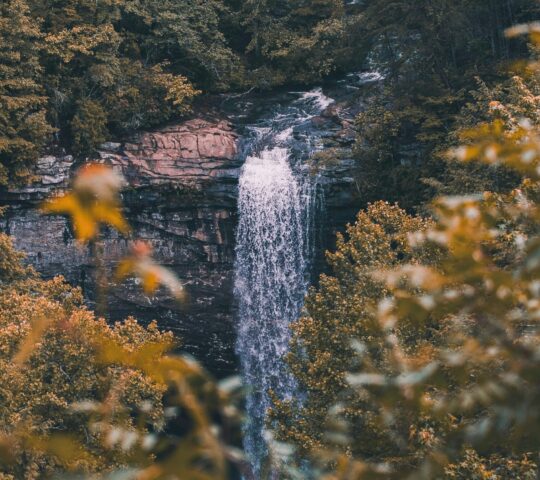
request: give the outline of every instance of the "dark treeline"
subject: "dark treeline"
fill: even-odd
[[[407,196],[403,186],[417,173],[399,171],[405,154],[411,150],[422,163],[452,127],[453,120],[474,84],[475,75],[491,79],[498,76],[500,64],[523,52],[523,46],[509,43],[503,36],[504,27],[533,18],[539,7],[531,0],[449,1],[389,2],[382,0],[367,2],[346,2],[339,0],[212,0],[208,1],[168,0],[105,0],[100,2],[63,0],[9,0],[0,4],[0,158],[2,183],[27,180],[36,157],[52,144],[66,148],[71,154],[85,156],[108,137],[121,136],[136,129],[156,126],[188,112],[192,98],[199,93],[273,87],[284,84],[314,83],[329,75],[361,68],[369,54],[388,75],[386,90],[361,119],[360,132],[368,148],[358,149],[375,174],[365,176],[370,188],[379,191],[377,170],[382,167],[394,181],[385,182],[384,190]]]
[[[525,43],[507,39],[504,33],[509,26],[538,18],[539,3],[529,0],[449,1],[389,2],[382,0],[369,3],[364,13],[366,26],[373,42],[375,61],[388,77],[384,87],[374,98],[357,120],[360,137],[356,154],[359,163],[362,195],[365,202],[381,199],[398,202],[405,208],[417,207],[439,193],[441,179],[446,184],[451,181],[455,190],[468,175],[453,179],[442,156],[457,138],[457,131],[485,119],[479,110],[487,110],[487,98],[477,106],[476,118],[466,118],[463,107],[475,99],[482,82],[492,87],[507,79],[514,60],[528,55]],[[481,186],[490,189],[494,187],[492,182]],[[507,186],[504,181],[496,190]]]
[[[43,149],[53,143],[67,148],[70,153],[84,156],[107,138],[158,125],[187,112],[192,98],[200,91],[211,92],[247,89],[256,86],[266,88],[285,83],[314,81],[348,64],[358,53],[348,37],[357,34],[353,24],[355,16],[348,14],[342,2],[327,0],[311,2],[228,2],[220,0],[106,0],[98,2],[87,0],[9,0],[0,4],[0,158],[2,183],[25,180],[29,175],[29,168]]]

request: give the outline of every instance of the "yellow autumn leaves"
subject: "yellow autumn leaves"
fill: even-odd
[[[120,192],[125,183],[123,177],[111,168],[103,164],[91,163],[81,168],[74,181],[72,190],[63,196],[59,196],[48,201],[43,206],[44,212],[51,214],[62,214],[70,217],[77,240],[84,244],[97,241],[99,237],[101,226],[106,225],[114,228],[124,235],[130,234],[131,229],[123,214]],[[115,277],[120,280],[133,275],[139,278],[146,293],[153,294],[161,285],[169,289],[176,298],[182,298],[184,291],[182,285],[171,271],[155,263],[151,256],[152,250],[151,246],[142,241],[136,241],[133,245],[129,256],[120,261]]]
[[[100,452],[107,452],[107,456],[118,455],[118,461],[110,475],[132,474],[131,478],[150,480],[161,478],[197,478],[208,480],[228,478],[227,445],[215,426],[211,413],[219,412],[221,418],[235,423],[237,414],[229,403],[226,393],[213,384],[196,362],[170,352],[175,346],[173,339],[166,334],[153,335],[152,326],[140,332],[148,337],[139,344],[133,345],[129,320],[123,324],[116,324],[115,328],[125,330],[126,336],[104,335],[102,331],[86,332],[82,335],[70,328],[71,318],[61,311],[37,315],[11,362],[15,370],[35,357],[40,345],[56,334],[85,342],[91,352],[86,361],[99,368],[119,369],[118,375],[112,380],[107,395],[86,398],[66,406],[68,412],[89,416],[86,428]],[[120,192],[125,183],[121,175],[108,166],[92,163],[83,167],[76,176],[70,191],[45,203],[42,210],[49,214],[61,214],[69,216],[77,240],[83,245],[98,245],[102,226],[112,227],[124,235],[130,235],[131,229],[123,214]],[[17,442],[21,451],[38,454],[47,459],[51,456],[57,458],[58,468],[84,473],[111,467],[103,455],[94,455],[95,451],[76,435],[52,434],[43,435],[29,434],[25,424],[12,435],[0,438],[0,459],[10,443]],[[177,298],[183,297],[184,288],[172,272],[156,263],[152,256],[152,247],[144,241],[134,240],[127,256],[119,261],[115,274],[116,280],[132,276],[139,278],[146,293],[152,294],[162,285]],[[189,425],[184,435],[170,436],[161,431],[158,424],[151,433],[145,423],[133,424],[117,414],[133,407],[126,399],[148,390],[156,393],[167,391],[167,401],[175,415],[185,415]],[[140,401],[131,413],[146,419],[147,415]],[[143,392],[133,392],[128,389],[135,382],[142,387]],[[16,464],[19,459],[9,459],[7,453],[4,460]],[[94,254],[99,254],[101,248],[94,248]],[[161,408],[163,398],[156,403]],[[107,329],[103,320],[97,320]],[[84,315],[93,315],[84,310]]]
[[[78,240],[85,243],[96,238],[99,233],[99,229],[102,224],[108,224],[125,234],[129,232],[129,227],[122,214],[120,197],[119,192],[123,185],[123,177],[104,165],[96,164],[89,164],[81,169],[75,179],[72,192],[65,195],[54,198],[46,203],[43,208],[48,213],[66,214],[70,216],[74,229],[75,234]]]

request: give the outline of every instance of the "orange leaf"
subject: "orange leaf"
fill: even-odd
[[[80,241],[85,242],[94,237],[97,232],[97,226],[95,220],[83,205],[81,205],[79,198],[73,194],[69,194],[64,196],[55,198],[45,203],[42,208],[46,213],[57,214],[65,214],[70,216],[73,224],[76,237]]]
[[[100,202],[96,202],[92,208],[92,213],[96,221],[108,224],[112,226],[122,233],[127,233],[130,229],[120,209],[118,206]]]
[[[115,278],[118,280],[122,280],[134,273],[135,267],[135,261],[131,258],[126,258],[119,262],[115,274]]]
[[[43,211],[47,213],[59,213],[72,214],[77,207],[78,201],[73,193],[68,195],[56,197],[44,203],[42,207]]]
[[[160,279],[158,274],[152,270],[148,270],[144,275],[142,279],[143,283],[143,288],[145,292],[151,294],[155,292],[159,284]]]

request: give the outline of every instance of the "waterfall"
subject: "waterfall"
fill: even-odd
[[[267,409],[271,406],[270,391],[283,401],[298,395],[297,386],[282,359],[287,352],[290,338],[290,323],[299,317],[308,285],[311,258],[313,254],[313,225],[317,202],[314,180],[307,175],[294,170],[290,159],[292,146],[301,151],[304,159],[316,148],[309,135],[294,139],[295,128],[303,125],[333,102],[319,89],[302,94],[292,105],[275,113],[269,120],[251,127],[253,152],[247,156],[240,178],[239,189],[239,220],[236,248],[235,289],[239,307],[237,334],[237,349],[247,390],[246,409],[248,419],[244,431],[244,447],[256,478],[260,478],[267,451],[264,432]]]
[[[263,436],[265,411],[271,406],[267,391],[271,389],[281,398],[288,398],[296,392],[294,382],[280,359],[287,351],[289,335],[289,323],[299,316],[304,293],[307,262],[304,249],[306,232],[303,215],[304,209],[300,186],[294,176],[288,162],[288,151],[282,147],[269,150],[264,150],[259,157],[247,157],[240,183],[239,209],[240,221],[238,229],[236,287],[239,298],[240,318],[238,329],[238,346],[245,382],[249,390],[246,401],[246,408],[250,422],[245,431],[245,448],[256,472],[260,467],[257,463],[265,453],[265,443]]]

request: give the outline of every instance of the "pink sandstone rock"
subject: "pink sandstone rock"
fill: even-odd
[[[194,119],[175,125],[171,125],[154,132],[143,132],[130,142],[110,149],[104,149],[99,152],[101,159],[107,163],[111,164],[124,173],[133,186],[148,183],[166,183],[170,182],[195,183],[220,177],[233,177],[238,171],[237,156],[238,150],[237,143],[238,137],[229,123],[223,120],[213,122],[202,119]]]

